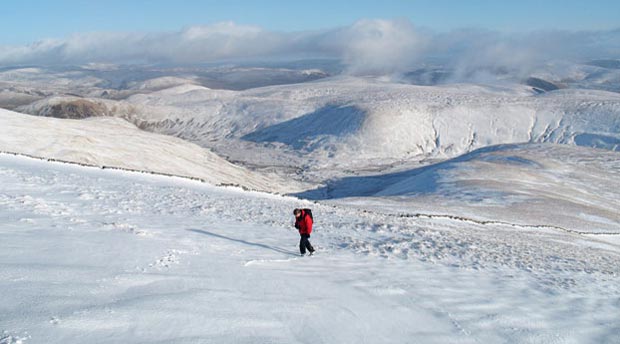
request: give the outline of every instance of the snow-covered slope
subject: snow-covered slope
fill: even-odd
[[[618,60],[596,60],[581,64],[572,64],[564,62],[549,63],[545,68],[536,72],[534,75],[563,86],[573,88],[605,90],[616,92],[620,92],[620,70],[618,67]]]
[[[283,180],[273,175],[263,175],[231,164],[210,151],[177,138],[145,132],[140,130],[133,125],[119,118],[102,117],[85,120],[67,120],[52,118],[35,117],[0,109],[0,151],[24,154],[44,158],[49,158],[90,165],[112,167],[176,175],[198,178],[213,184],[230,184],[243,186],[249,188],[281,193],[296,189],[301,190],[300,184]]]
[[[477,223],[457,218],[423,218],[392,216],[366,204],[367,212],[348,205],[311,204],[296,199],[226,188],[219,188],[184,179],[67,165],[0,154],[0,327],[0,343],[199,343],[222,342],[247,343],[399,343],[415,341],[426,343],[616,343],[619,338],[620,288],[620,242],[607,243],[595,237],[548,228],[526,228],[507,224]],[[313,207],[316,224],[311,240],[318,252],[312,257],[297,257],[298,236],[291,224],[293,207]]]
[[[338,202],[353,204],[358,202],[379,205],[382,210],[412,215],[421,214],[450,214],[478,221],[489,221],[543,225],[583,233],[620,233],[620,216],[617,211],[620,207],[620,152],[566,145],[540,144],[522,144],[487,147],[447,161],[428,166],[402,171],[351,177],[330,181],[325,187],[302,193],[301,197],[313,199],[342,199]]]
[[[133,96],[127,100],[136,106],[163,106],[170,110],[163,116],[141,116],[141,128],[180,137],[210,148],[231,159],[258,166],[277,164],[303,165],[308,174],[321,174],[318,170],[328,168],[337,174],[347,170],[362,170],[415,160],[452,158],[488,145],[529,142],[544,142],[572,144],[618,150],[620,139],[620,94],[588,90],[560,90],[539,94],[522,85],[486,86],[462,84],[437,86],[415,86],[370,79],[339,77],[296,85],[274,86],[238,92],[200,89],[165,91]],[[248,150],[261,151],[258,155],[246,154]]]
[[[150,79],[141,82],[135,81],[128,82],[125,87],[128,89],[139,90],[143,91],[147,90],[154,91],[174,87],[182,85],[190,85],[198,83],[195,80],[184,78],[168,76],[164,76],[156,78]]]

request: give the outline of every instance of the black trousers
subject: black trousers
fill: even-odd
[[[300,234],[301,237],[299,245],[301,255],[306,253],[306,248],[310,253],[314,252],[314,249],[309,241],[310,235],[308,234]]]

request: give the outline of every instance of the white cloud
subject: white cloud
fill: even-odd
[[[279,53],[286,43],[282,41],[281,34],[271,33],[254,26],[243,26],[228,22],[210,25],[196,26],[177,32],[149,33],[87,33],[75,34],[64,40],[44,40],[28,46],[0,48],[0,64],[21,64],[92,63],[178,62],[182,63],[205,62],[223,59],[268,57]]]
[[[349,72],[355,74],[382,74],[399,72],[412,68],[425,49],[426,39],[416,31],[411,22],[404,20],[361,20],[348,27],[330,33],[329,44],[332,49],[332,53],[336,53],[343,61],[348,68]]]
[[[417,28],[408,20],[391,20],[373,19],[359,21],[349,26],[320,31],[304,32],[271,32],[258,27],[225,22],[191,27],[175,32],[145,33],[86,33],[76,34],[64,39],[48,39],[26,46],[0,47],[0,65],[31,64],[114,63],[162,62],[175,63],[194,63],[238,59],[261,59],[295,57],[325,57],[339,59],[347,66],[346,72],[356,74],[390,74],[408,71],[422,63],[439,60],[449,67],[455,68],[457,77],[467,78],[481,69],[515,69],[526,73],[535,66],[547,60],[555,59],[620,58],[620,30],[569,32],[564,31],[542,32],[533,32],[525,34],[504,34],[486,30],[462,30],[445,33],[436,33]]]
[[[454,78],[458,80],[469,80],[487,71],[496,71],[507,70],[513,75],[526,76],[534,70],[549,61],[582,61],[590,59],[605,58],[616,59],[620,58],[620,30],[608,31],[584,31],[578,32],[556,31],[540,31],[525,33],[504,34],[497,32],[485,30],[462,30],[448,33],[436,34],[431,39],[434,44],[433,54],[443,56],[445,64],[454,68],[455,72]]]

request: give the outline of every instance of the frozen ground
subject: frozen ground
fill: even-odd
[[[219,343],[414,343],[620,343],[620,243],[611,235],[606,238],[576,234],[550,228],[519,227],[508,224],[477,223],[456,217],[399,217],[368,203],[364,212],[342,200],[315,204],[292,198],[218,187],[183,179],[60,164],[0,154],[0,218],[2,237],[0,248],[0,343]],[[300,258],[296,254],[297,235],[292,226],[292,208],[312,206],[317,223],[312,242],[318,249],[316,256]]]

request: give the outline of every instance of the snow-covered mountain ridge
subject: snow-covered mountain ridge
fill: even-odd
[[[169,111],[164,115],[137,115],[135,120],[145,129],[179,137],[206,147],[232,160],[255,166],[267,166],[277,161],[277,165],[304,165],[309,177],[321,169],[331,168],[337,176],[347,170],[359,170],[415,160],[451,158],[488,145],[528,142],[545,142],[582,145],[617,150],[620,142],[620,95],[604,91],[560,90],[539,95],[524,86],[490,87],[473,85],[425,86],[404,85],[357,78],[333,78],[296,85],[274,86],[233,93],[203,89],[175,89],[132,97],[127,100],[135,106],[164,107]],[[260,155],[246,155],[246,150],[257,150]]]
[[[292,188],[302,190],[302,186],[295,182],[280,180],[276,175],[262,175],[232,164],[219,157],[209,150],[173,137],[144,132],[122,119],[105,117],[85,120],[67,120],[31,116],[0,109],[0,151],[10,152],[95,166],[119,168],[198,178],[213,185],[222,184],[238,185],[248,188],[284,193]]]
[[[486,146],[498,144],[552,142],[617,150],[619,141],[619,95],[606,87],[598,87],[601,77],[613,84],[616,70],[605,65],[553,63],[531,74],[530,79],[538,81],[534,86],[522,84],[516,76],[501,75],[492,83],[449,83],[450,78],[423,86],[408,84],[407,78],[329,76],[317,69],[296,67],[292,69],[243,66],[165,68],[128,66],[89,66],[58,68],[24,68],[0,70],[0,103],[5,103],[21,112],[45,116],[76,118],[95,116],[115,116],[125,118],[141,129],[178,137],[212,150],[229,161],[257,170],[279,173],[282,177],[321,183],[329,179],[370,171],[404,168],[418,161],[438,161],[455,157]],[[247,87],[231,87],[217,90],[217,81],[229,80],[241,83],[247,81]],[[535,85],[552,82],[562,88],[542,93]],[[290,79],[283,85],[277,80],[284,75],[298,75],[299,79]],[[315,75],[319,78],[304,79],[304,75]],[[263,82],[252,86],[254,79]]]
[[[338,76],[304,83],[262,87],[240,91],[209,89],[185,78],[159,76],[140,83],[134,82],[131,87],[143,91],[120,100],[98,97],[52,96],[18,107],[19,111],[45,116],[80,118],[92,116],[112,116],[124,118],[143,130],[174,136],[209,149],[229,161],[255,171],[279,175],[281,179],[323,184],[330,180],[352,176],[410,169],[415,166],[457,157],[480,148],[499,144],[530,143],[557,143],[618,150],[620,146],[620,95],[612,92],[578,89],[562,89],[540,94],[528,86],[508,83],[491,85],[459,84],[420,86],[398,83],[385,79]]]

